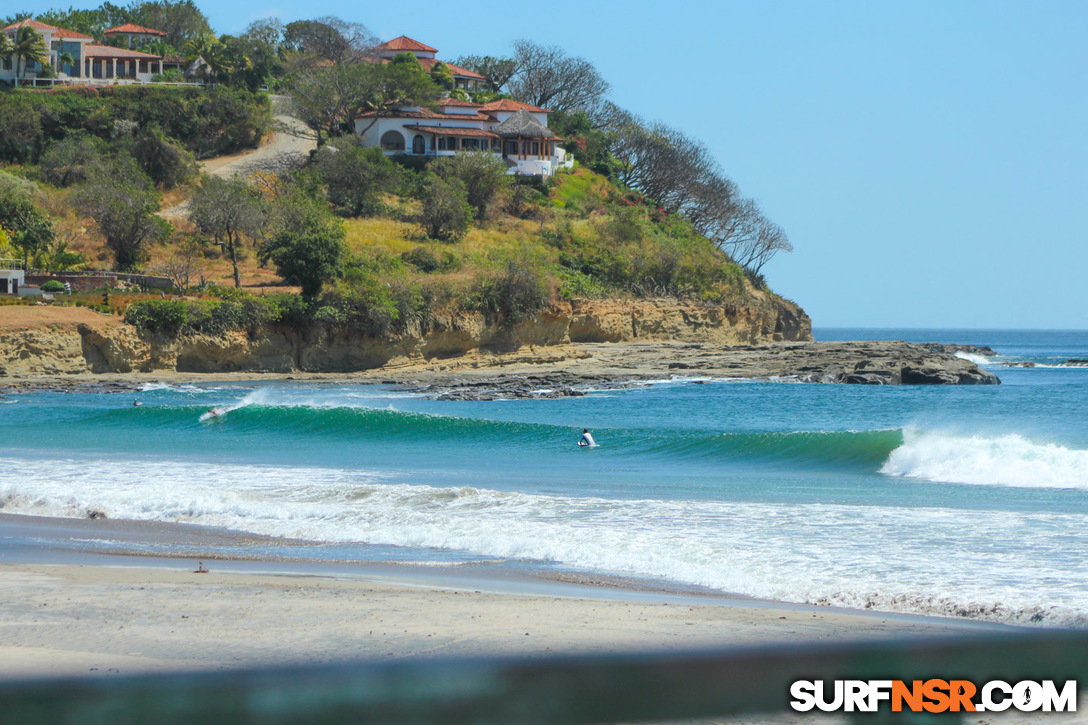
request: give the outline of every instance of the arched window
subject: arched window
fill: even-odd
[[[383,150],[390,151],[405,151],[405,140],[402,134],[395,130],[391,130],[384,133],[381,138],[381,146]]]
[[[413,139],[413,148],[412,153],[419,155],[425,154],[426,150],[426,145],[424,137],[418,134]]]

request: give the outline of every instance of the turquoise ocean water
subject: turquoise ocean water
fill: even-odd
[[[1060,367],[1062,360],[1088,357],[1088,332],[817,329],[816,339],[898,339],[990,345],[998,355],[979,361],[1000,376],[1004,385],[976,387],[882,387],[678,379],[576,398],[445,403],[379,386],[272,383],[145,386],[134,408],[131,394],[19,393],[0,397],[0,512],[83,517],[91,508],[118,518],[194,523],[309,540],[313,557],[400,561],[450,566],[503,564],[626,575],[764,598],[1047,625],[1088,625],[1088,368]],[[582,427],[591,428],[600,447],[581,451],[576,444]],[[227,408],[225,416],[201,420],[211,407]],[[1017,361],[1034,361],[1035,368],[1007,367]]]

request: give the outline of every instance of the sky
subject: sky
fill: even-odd
[[[453,60],[461,54],[505,55],[513,40],[525,38],[589,59],[612,85],[611,101],[649,120],[660,120],[704,142],[745,195],[758,199],[768,216],[786,230],[796,251],[774,258],[764,270],[773,289],[804,306],[816,326],[1088,329],[1088,2],[973,0],[892,2],[812,0],[726,2],[550,0],[546,3],[435,2],[381,3],[324,0],[214,3],[196,0],[218,33],[239,33],[250,21],[274,15],[285,22],[331,14],[365,24],[382,40],[405,34],[439,49],[439,59]]]

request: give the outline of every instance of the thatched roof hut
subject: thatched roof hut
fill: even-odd
[[[520,109],[508,119],[492,129],[494,133],[505,138],[551,139],[558,138],[557,135],[537,120],[524,109]]]

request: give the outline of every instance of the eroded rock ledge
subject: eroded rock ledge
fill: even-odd
[[[1001,383],[997,377],[969,361],[937,350],[935,346],[900,342],[809,342],[797,343],[721,347],[716,345],[663,343],[657,344],[580,345],[579,349],[585,357],[575,364],[559,361],[531,368],[520,364],[467,369],[425,370],[414,375],[399,375],[385,382],[398,382],[409,390],[447,400],[476,400],[578,396],[592,390],[638,386],[654,380],[673,379],[699,384],[717,379],[751,379],[773,381],[883,385],[924,384],[988,385]]]
[[[736,378],[854,384],[997,384],[998,378],[969,361],[951,355],[953,348],[897,342],[812,343],[809,320],[798,307],[772,300],[744,308],[690,306],[673,300],[605,301],[559,305],[513,327],[495,327],[478,314],[431,320],[425,329],[413,329],[398,337],[378,339],[314,330],[265,329],[252,337],[239,332],[218,336],[195,335],[172,339],[140,337],[134,329],[110,317],[73,319],[64,324],[0,325],[0,378],[25,380],[50,376],[61,382],[73,376],[128,374],[134,378],[215,375],[335,375],[409,385],[434,395],[452,397],[511,397],[575,395],[592,385],[622,386],[662,378]]]

